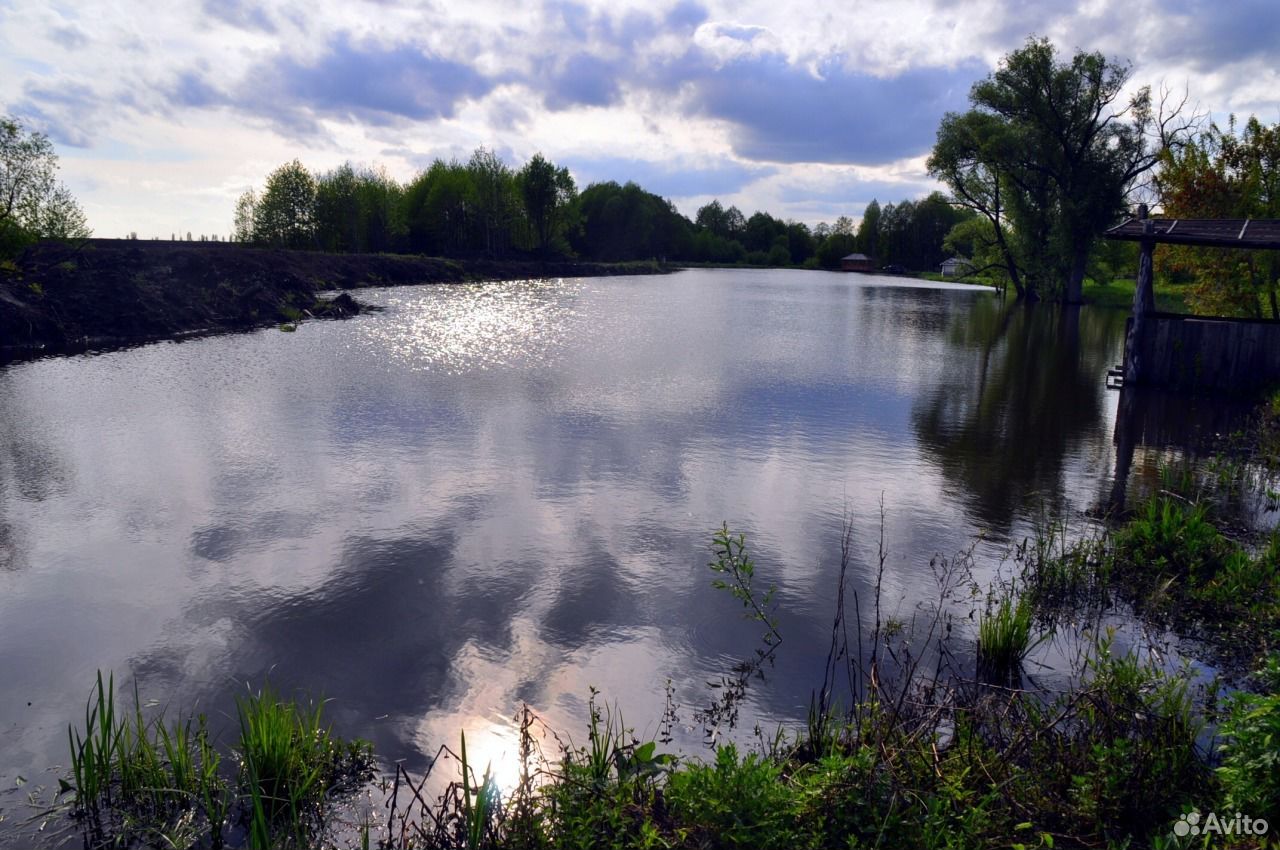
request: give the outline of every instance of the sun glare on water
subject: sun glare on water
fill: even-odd
[[[389,314],[364,326],[364,342],[412,369],[456,373],[510,364],[522,358],[545,358],[556,350],[569,331],[573,299],[582,286],[580,281],[559,279],[440,285],[391,295],[385,303]]]

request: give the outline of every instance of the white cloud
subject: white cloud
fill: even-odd
[[[318,169],[344,160],[381,161],[401,180],[436,156],[463,156],[480,143],[522,159],[538,149],[552,158],[619,168],[641,161],[637,174],[609,174],[615,179],[706,170],[687,192],[670,191],[683,207],[713,192],[743,207],[816,222],[834,208],[860,209],[870,198],[901,187],[904,197],[930,189],[922,162],[941,111],[962,106],[970,84],[1033,33],[1050,36],[1062,50],[1098,50],[1134,61],[1134,84],[1165,82],[1220,119],[1232,111],[1276,121],[1280,20],[1263,0],[1213,5],[1204,0],[1095,0],[1069,7],[1047,0],[922,0],[789,4],[768,0],[649,3],[557,0],[519,7],[495,0],[470,3],[331,2],[160,4],[87,2],[73,6],[18,0],[0,7],[0,107],[48,130],[64,152],[64,172],[100,234],[226,231],[235,193],[294,155]]]

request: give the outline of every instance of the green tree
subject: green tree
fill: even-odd
[[[480,250],[489,255],[496,256],[505,254],[511,248],[514,221],[518,210],[513,171],[492,151],[480,146],[473,154],[467,165],[474,193],[475,217],[481,237]]]
[[[1140,88],[1126,103],[1119,102],[1131,73],[1129,66],[1098,53],[1079,53],[1062,62],[1048,39],[1033,40],[1004,58],[995,73],[974,85],[969,98],[974,108],[965,116],[948,115],[943,122],[929,168],[949,185],[956,199],[992,219],[996,234],[1006,235],[1001,220],[1007,215],[1017,242],[1009,240],[1009,250],[1028,296],[1045,295],[1078,304],[1093,242],[1123,211],[1127,195],[1138,179],[1155,165],[1163,150],[1182,141],[1191,122],[1181,120],[1181,104],[1166,113],[1164,102],[1156,110],[1148,87]]]
[[[787,221],[786,233],[792,264],[802,264],[813,255],[816,249],[816,241],[808,226],[801,222]]]
[[[12,117],[0,117],[0,254],[10,254],[41,238],[82,239],[92,235],[83,212],[72,195],[57,178],[57,156],[47,135],[27,130],[19,119]]]
[[[1156,184],[1165,215],[1177,218],[1280,218],[1280,124],[1267,127],[1252,117],[1238,133],[1233,118],[1225,131],[1213,124],[1186,146],[1166,152]],[[1280,259],[1275,252],[1172,246],[1156,254],[1165,268],[1190,274],[1195,278],[1187,300],[1198,313],[1261,317],[1264,299],[1271,317],[1280,319]]]
[[[271,246],[297,249],[313,247],[315,242],[316,183],[309,171],[296,159],[277,168],[268,178],[254,211],[253,228],[255,240]]]
[[[819,264],[825,268],[839,268],[841,259],[845,256],[856,251],[856,239],[852,234],[842,231],[833,231],[823,240],[816,250],[816,254]]]
[[[691,222],[679,214],[670,202],[631,183],[621,186],[614,181],[589,185],[579,196],[573,208],[579,225],[572,236],[573,247],[584,256],[599,260],[614,261],[659,258],[705,259],[703,248],[709,245],[725,246],[732,257],[718,255],[714,262],[736,262],[746,255],[739,242],[721,239],[705,229],[696,233]]]
[[[316,235],[319,245],[323,250],[339,252],[345,251],[352,252],[365,250],[367,241],[362,232],[362,217],[359,181],[354,168],[349,161],[331,171],[320,175],[316,179],[315,219]]]
[[[880,230],[881,208],[877,200],[873,199],[866,207],[856,235],[857,247],[858,251],[870,257],[875,258],[879,256],[880,250],[879,242]]]
[[[254,230],[254,216],[257,203],[257,195],[253,189],[249,189],[240,195],[237,200],[234,218],[234,240],[243,243],[251,243],[255,241]],[[171,242],[175,237],[171,233]]]
[[[408,228],[403,199],[405,189],[380,166],[369,169],[364,169],[356,174],[356,191],[359,238],[356,250],[370,252],[387,252],[401,249],[407,236]]]
[[[537,249],[543,253],[547,253],[558,236],[567,218],[566,214],[576,195],[576,186],[567,168],[559,168],[537,152],[517,175],[525,211],[535,236]]]
[[[958,251],[962,240],[967,240],[972,254],[966,254],[983,270],[992,269],[998,264],[1020,298],[1028,294],[1023,282],[1020,262],[1008,224],[1008,213],[1003,189],[1008,180],[1004,177],[1005,163],[1010,155],[1000,147],[1007,140],[1002,122],[995,116],[976,110],[963,114],[947,114],[940,126],[935,147],[928,163],[929,173],[951,187],[953,202],[970,210],[985,220],[985,226],[970,224],[956,225],[963,229],[951,249]]]
[[[746,220],[741,239],[744,246],[748,251],[756,251],[769,252],[775,244],[778,237],[786,235],[786,224],[780,220],[763,211],[758,211]]]
[[[472,175],[464,165],[456,161],[447,162],[437,159],[410,183],[403,196],[408,243],[412,250],[424,253],[448,254],[465,253],[475,250],[477,197]]]
[[[725,209],[717,199],[712,201],[698,209],[695,216],[695,222],[698,228],[722,237],[728,236],[729,231]]]

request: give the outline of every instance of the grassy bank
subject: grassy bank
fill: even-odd
[[[239,732],[230,750],[217,748],[201,718],[146,717],[136,708],[120,714],[110,680],[98,682],[82,725],[69,732],[73,769],[63,794],[90,846],[500,848],[947,848],[1204,846],[1176,836],[1176,825],[1225,818],[1236,825],[1211,846],[1265,846],[1234,813],[1280,824],[1280,779],[1273,742],[1280,740],[1280,660],[1262,637],[1276,634],[1276,544],[1254,551],[1230,542],[1199,507],[1158,496],[1099,538],[1069,543],[1052,533],[1027,542],[1016,553],[1021,572],[974,603],[971,553],[932,562],[938,600],[905,625],[882,615],[879,588],[888,556],[882,550],[870,608],[861,607],[851,578],[851,534],[845,533],[824,681],[814,683],[807,723],[791,730],[732,734],[746,688],[763,687],[782,644],[773,589],[766,587],[743,537],[722,529],[713,540],[712,580],[761,628],[761,643],[714,689],[710,706],[688,713],[669,691],[667,711],[654,740],[638,739],[616,709],[592,694],[584,744],[569,745],[527,708],[520,710],[519,781],[506,788],[468,758],[465,736],[437,757],[426,777],[396,767],[386,780],[387,812],[344,833],[331,828],[340,800],[369,765],[365,745],[340,741],[322,723],[319,709],[262,692],[239,701]],[[1249,620],[1260,666],[1247,691],[1222,700],[1196,692],[1188,673],[1119,645],[1106,629],[1077,631],[1078,652],[1064,686],[1039,685],[1026,669],[1028,655],[1062,625],[1064,605],[1080,610],[1098,598],[1095,590],[1174,600],[1196,616],[1175,626]],[[703,757],[666,753],[674,723],[701,723],[711,747]],[[1205,748],[1207,727],[1218,731]]]
[[[1087,303],[1099,306],[1131,310],[1137,282],[1133,279],[1117,279],[1107,283],[1101,283],[1088,279],[1084,283],[1083,293]],[[1160,285],[1155,288],[1156,310],[1163,312],[1186,314],[1190,312],[1185,300],[1185,286]]]

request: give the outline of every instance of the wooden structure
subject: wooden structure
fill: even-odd
[[[872,258],[860,253],[852,253],[841,258],[841,269],[844,271],[871,272],[875,272],[874,262]]]
[[[1139,318],[1132,317],[1126,344],[1125,385],[1138,384],[1184,391],[1235,394],[1259,391],[1280,382],[1280,321],[1188,316],[1153,312],[1144,317],[1141,333],[1133,333]],[[1141,370],[1135,375],[1130,373],[1133,369]]]
[[[1233,393],[1250,392],[1280,381],[1280,322],[1196,317],[1156,313],[1154,300],[1153,255],[1157,243],[1226,248],[1280,250],[1280,220],[1149,219],[1143,204],[1137,216],[1105,232],[1106,238],[1140,242],[1141,249],[1133,309],[1126,338],[1123,384],[1161,386],[1183,390]]]
[[[962,257],[950,257],[940,264],[940,272],[943,277],[961,277],[969,273],[973,267],[972,263],[968,260]]]

